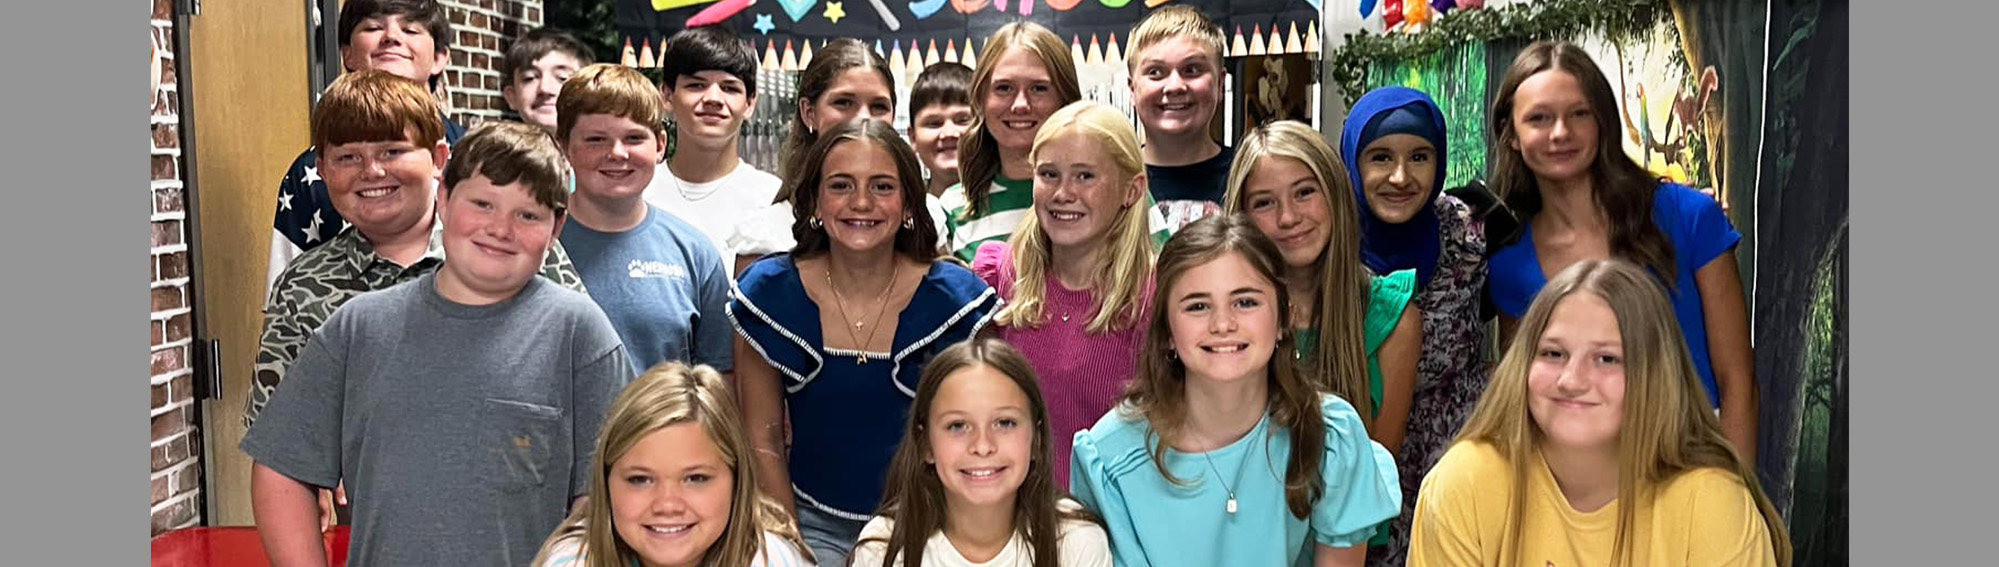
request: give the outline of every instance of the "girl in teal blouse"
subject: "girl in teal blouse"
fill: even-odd
[[[1075,437],[1070,486],[1077,499],[1104,519],[1116,566],[1361,566],[1367,541],[1380,523],[1398,514],[1401,496],[1391,455],[1368,437],[1360,416],[1346,400],[1319,392],[1295,369],[1288,297],[1279,279],[1284,265],[1276,246],[1245,217],[1216,215],[1188,225],[1161,250],[1151,325],[1136,376],[1121,405]]]

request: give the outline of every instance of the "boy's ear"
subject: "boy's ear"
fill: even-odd
[[[430,149],[433,159],[433,164],[435,169],[433,177],[441,182],[444,176],[445,169],[448,164],[451,150],[449,143],[441,138],[436,143],[434,147]]]
[[[449,47],[439,46],[435,53],[436,57],[433,63],[433,69],[429,70],[428,76],[432,77],[436,77],[442,74],[448,66],[450,62],[450,51]]]
[[[448,216],[446,210],[449,199],[450,188],[446,185],[440,182],[435,192],[433,213],[433,217],[438,223],[443,224]]]
[[[566,209],[556,213],[554,225],[548,250],[552,250],[566,224],[568,216]],[[543,253],[547,253],[546,249]]]

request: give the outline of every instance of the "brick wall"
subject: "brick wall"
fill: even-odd
[[[497,70],[511,39],[543,24],[542,0],[442,0],[455,33],[452,45],[451,63],[445,72],[445,86],[450,98],[450,114],[456,120],[469,127],[484,121],[500,119],[508,111],[500,92],[504,79]]]
[[[201,523],[201,448],[193,412],[192,333],[186,215],[183,205],[182,161],[179,148],[180,124],[172,23],[174,0],[153,0],[150,34],[157,51],[160,85],[153,93],[150,121],[151,165],[149,221],[151,228],[149,270],[151,306],[150,437],[151,533],[155,534]]]

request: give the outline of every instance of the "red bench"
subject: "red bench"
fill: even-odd
[[[255,527],[242,526],[238,527],[199,527],[174,530],[151,539],[151,566],[156,567],[270,567]],[[346,526],[336,526],[323,535],[331,567],[345,567],[351,529]]]

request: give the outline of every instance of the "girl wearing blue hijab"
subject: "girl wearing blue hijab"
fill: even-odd
[[[1393,85],[1372,91],[1359,99],[1349,114],[1340,139],[1341,156],[1348,165],[1362,233],[1362,261],[1376,274],[1415,269],[1417,289],[1413,302],[1423,319],[1422,349],[1403,445],[1396,453],[1404,494],[1403,510],[1392,526],[1390,544],[1370,549],[1369,565],[1403,565],[1417,490],[1424,475],[1444,451],[1483,391],[1487,375],[1480,346],[1487,341],[1480,314],[1481,294],[1486,278],[1484,227],[1464,202],[1443,193],[1447,144],[1443,116],[1435,102],[1421,91]]]

